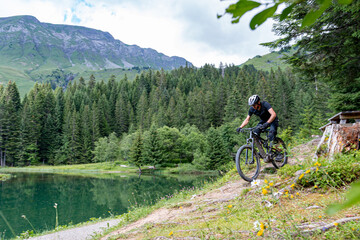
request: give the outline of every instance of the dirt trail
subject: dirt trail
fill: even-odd
[[[193,195],[191,200],[180,203],[175,207],[169,209],[167,208],[161,208],[155,211],[146,217],[119,229],[100,239],[104,240],[117,235],[124,234],[125,237],[120,239],[141,239],[141,236],[136,236],[139,230],[141,230],[148,224],[152,225],[163,224],[178,224],[185,219],[190,221],[199,217],[199,212],[205,213],[200,217],[211,218],[211,213],[215,212],[219,210],[215,205],[228,202],[238,196],[242,188],[248,187],[251,184],[243,182],[243,180],[238,179],[230,182],[220,188],[213,190],[202,195]]]
[[[118,239],[141,239],[144,237],[141,233],[145,228],[148,225],[156,226],[162,224],[181,224],[185,220],[190,221],[199,221],[200,218],[209,219],[217,214],[215,213],[221,210],[221,203],[225,203],[239,196],[244,188],[248,188],[251,184],[246,182],[239,177],[228,182],[220,188],[212,190],[202,195],[193,195],[191,200],[183,202],[172,208],[162,208],[155,211],[146,217],[121,228],[101,238],[101,240],[105,240],[116,237]],[[311,157],[320,139],[321,138],[316,138],[316,139],[292,149],[292,155],[289,159],[289,164],[297,164],[306,158]],[[272,168],[272,164],[262,165],[262,169],[268,168]],[[265,174],[260,174],[260,178],[265,176]],[[166,239],[168,238],[160,237],[156,239]]]

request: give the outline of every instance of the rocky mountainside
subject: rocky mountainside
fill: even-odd
[[[101,79],[107,80],[108,75],[108,71],[120,78],[126,75],[133,75],[143,69],[149,68],[170,70],[185,65],[191,66],[192,64],[180,57],[170,57],[149,48],[144,48],[134,45],[128,45],[116,39],[109,33],[85,27],[44,23],[32,16],[15,16],[13,17],[0,18],[0,84],[5,84],[10,80],[16,82],[22,96],[38,81],[47,82],[54,74],[54,72],[64,72],[63,77],[68,78],[80,77],[86,72],[86,76],[92,73],[100,72]]]
[[[20,85],[28,85],[24,81],[28,80],[37,81],[51,72],[56,69],[66,70],[75,74],[91,70],[142,68],[163,69],[168,70],[191,64],[181,57],[170,57],[149,48],[141,48],[135,45],[128,45],[114,38],[111,34],[97,30],[84,27],[43,23],[39,21],[33,16],[15,16],[13,17],[0,18],[0,82],[5,83],[10,80],[20,81]]]
[[[156,69],[171,69],[186,65],[186,59],[178,57],[169,57],[154,50],[149,48],[144,49],[134,45],[128,45],[118,40],[114,39],[111,34],[97,30],[83,27],[66,25],[58,25],[39,22],[35,17],[29,16],[17,16],[13,17],[0,18],[0,51],[2,63],[8,63],[16,65],[20,64],[29,71],[42,67],[45,65],[61,68],[68,68],[77,66],[81,68],[94,70],[114,68],[149,67]]]

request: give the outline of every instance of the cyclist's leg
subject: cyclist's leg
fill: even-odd
[[[278,125],[279,125],[278,121],[273,121],[270,125],[269,136],[269,140],[271,144],[274,140],[277,134]]]
[[[273,121],[270,125],[269,135],[268,139],[269,137],[269,147],[270,151],[271,151],[273,147],[276,143],[275,141],[274,141],[277,134],[278,122],[279,121]]]

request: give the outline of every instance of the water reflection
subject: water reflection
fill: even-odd
[[[0,194],[0,209],[17,235],[26,230],[31,230],[31,225],[20,216],[25,215],[34,226],[36,230],[40,231],[54,229],[55,225],[55,212],[54,203],[58,203],[59,225],[65,225],[71,223],[75,224],[81,222],[87,221],[91,218],[108,217],[112,214],[117,215],[128,211],[129,206],[153,204],[157,200],[165,196],[169,196],[178,190],[195,186],[199,186],[210,177],[188,176],[169,177],[159,176],[137,176],[133,175],[121,176],[118,174],[95,175],[91,177],[85,176],[76,176],[42,173],[17,173],[9,180],[1,183]],[[0,217],[0,236],[9,238],[13,236],[4,220]]]

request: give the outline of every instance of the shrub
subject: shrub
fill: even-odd
[[[360,160],[359,158],[360,152],[358,151],[349,154],[339,154],[335,156],[334,160],[325,161],[325,159],[320,160],[321,166],[317,171],[314,166],[308,175],[307,173],[298,183],[304,187],[309,187],[316,186],[324,188],[333,187],[339,188],[339,187],[348,185],[350,183],[356,180],[360,177]]]
[[[283,167],[279,169],[278,169],[277,173],[282,177],[284,178],[289,177],[294,177],[294,176],[297,171],[302,169],[302,166],[300,165],[290,165],[288,164]]]

